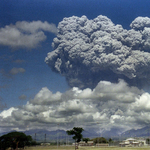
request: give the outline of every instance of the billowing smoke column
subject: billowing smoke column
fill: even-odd
[[[150,68],[149,70],[150,62],[150,18],[144,17],[138,17],[130,24],[131,30],[126,30],[120,25],[116,25],[109,19],[105,16],[100,15],[93,20],[89,20],[86,16],[79,17],[73,16],[68,18],[64,18],[58,25],[58,33],[56,38],[54,38],[52,45],[54,50],[48,54],[45,60],[52,70],[66,77],[68,84],[72,87],[76,86],[82,88],[91,87],[89,88],[94,88],[100,80],[108,80],[112,82],[116,82],[119,78],[123,79],[131,85],[135,85],[141,87],[145,84],[149,82],[148,80],[150,76]]]

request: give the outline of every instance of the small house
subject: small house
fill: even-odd
[[[138,147],[144,145],[144,144],[143,140],[138,140],[133,138],[129,138],[125,140],[120,143],[119,144],[120,147]]]

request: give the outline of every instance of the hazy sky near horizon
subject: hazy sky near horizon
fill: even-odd
[[[39,128],[47,128],[47,124],[54,130],[58,122],[63,129],[66,123],[70,127],[83,124],[85,127],[88,123],[88,129],[95,122],[95,128],[98,121],[103,128],[107,123],[107,128],[121,128],[128,129],[136,127],[142,127],[149,124],[150,106],[149,72],[150,61],[149,63],[150,35],[150,4],[148,0],[52,0],[4,0],[0,2],[0,100],[0,131],[14,129]]]

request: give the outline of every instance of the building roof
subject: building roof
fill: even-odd
[[[129,138],[125,140],[128,141],[132,141],[137,140],[133,138]]]
[[[93,143],[93,141],[88,141],[88,143]]]
[[[123,142],[126,144],[130,144],[130,142],[128,141]]]
[[[139,142],[133,142],[133,144],[139,144]]]

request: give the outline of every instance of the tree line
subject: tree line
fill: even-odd
[[[29,135],[24,134],[26,133],[20,132],[14,131],[16,132],[11,132],[0,137],[0,150],[5,150],[9,148],[11,148],[13,150],[17,150],[19,148],[23,148],[23,150],[25,146],[37,145],[36,144],[35,140],[34,142],[31,136]]]
[[[28,135],[24,134],[26,133],[20,132],[14,131],[16,132],[11,132],[0,137],[0,150],[5,150],[9,148],[11,148],[13,150],[17,150],[19,148],[23,148],[23,150],[25,146],[31,146],[39,144],[35,142],[32,138],[32,136]],[[78,148],[78,145],[81,140],[86,142],[87,143],[89,141],[94,141],[92,142],[96,144],[99,143],[108,143],[108,142],[105,138],[101,137],[99,137],[91,139],[87,138],[83,138],[82,131],[84,131],[84,129],[79,127],[75,127],[71,130],[67,130],[66,132],[68,135],[72,135],[72,137],[75,142],[75,150]],[[109,139],[109,142],[111,142],[111,139]]]
[[[88,138],[83,138],[82,131],[84,131],[84,129],[80,127],[75,127],[71,130],[68,130],[66,131],[68,135],[73,135],[73,137],[72,137],[75,141],[75,150],[78,149],[79,142],[82,140],[86,142],[86,143],[91,140]],[[112,138],[111,140],[110,138],[108,142],[104,137],[99,137],[91,139],[93,142],[93,143],[97,144],[98,143],[105,143],[112,142]]]

